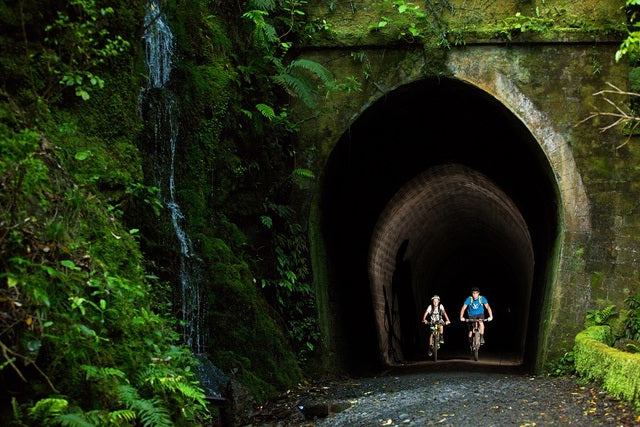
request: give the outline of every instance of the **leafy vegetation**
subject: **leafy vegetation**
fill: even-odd
[[[118,32],[134,33],[127,16],[117,18],[120,8],[91,0],[75,0],[53,5],[36,1],[2,2],[0,17],[8,32],[0,41],[3,85],[0,94],[0,294],[0,423],[6,425],[163,425],[204,423],[210,415],[195,373],[195,361],[175,331],[173,320],[155,313],[166,313],[169,301],[151,297],[154,278],[146,273],[138,243],[138,229],[125,226],[125,212],[139,202],[157,211],[156,189],[143,185],[139,161],[125,161],[136,159],[134,139],[141,126],[135,119],[117,120],[123,108],[129,118],[136,107],[136,93],[124,100],[121,89],[140,86],[130,69],[113,85],[112,73],[126,65],[119,57],[127,54],[128,42]],[[102,110],[101,91],[110,95],[109,106],[121,101],[120,109]],[[121,124],[117,130],[98,134],[102,121]],[[73,88],[72,97],[66,97],[66,87]]]
[[[617,317],[616,309],[615,305],[610,305],[602,309],[593,309],[588,311],[586,317],[587,325],[601,325],[610,324],[611,320]]]
[[[449,48],[449,42],[447,37],[448,29],[442,17],[445,12],[453,13],[454,9],[449,1],[432,2],[426,1],[422,7],[417,3],[405,0],[384,0],[378,4],[382,14],[379,21],[370,25],[368,30],[375,31],[390,31],[397,35],[398,39],[408,42],[423,41],[429,38],[436,40],[435,45]]]

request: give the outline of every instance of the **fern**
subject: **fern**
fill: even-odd
[[[274,1],[272,0],[252,0],[249,4],[249,8],[254,9],[265,11],[274,11],[276,6]]]
[[[129,382],[126,374],[122,371],[116,368],[108,367],[99,367],[88,365],[82,365],[81,369],[85,371],[87,380],[96,379],[112,379],[112,377],[116,377],[122,379],[127,383]]]
[[[128,409],[122,409],[124,410],[119,410],[109,413],[109,421],[118,425],[122,424],[122,421],[130,422],[135,421],[136,417],[137,417],[135,411]]]
[[[615,305],[610,305],[600,310],[596,309],[588,311],[586,317],[587,321],[592,321],[596,325],[608,325],[611,318],[615,317],[619,314],[615,310]]]
[[[134,387],[127,385],[123,385],[118,387],[119,396],[126,406],[130,409],[135,411],[137,416],[145,427],[169,427],[173,425],[170,417],[166,409],[161,406],[158,399],[147,400],[142,398]]]
[[[276,116],[275,112],[272,107],[269,106],[265,104],[257,104],[256,107],[260,113],[270,121],[276,118]]]
[[[297,168],[292,171],[292,175],[294,175],[300,177],[311,179],[315,179],[315,175],[312,170],[304,168]]]
[[[56,417],[55,420],[56,424],[58,424],[63,427],[95,427],[95,424],[90,422],[80,414],[72,413],[70,414],[64,414]]]
[[[47,424],[49,420],[63,414],[68,407],[68,402],[66,399],[54,398],[46,398],[38,401],[30,410],[31,417],[36,421],[42,422],[43,424]]]
[[[305,105],[310,108],[314,108],[317,103],[317,95],[315,89],[314,77],[320,80],[321,84],[327,87],[332,87],[334,83],[334,79],[333,75],[329,70],[319,63],[308,59],[299,59],[291,61],[286,68],[282,66],[281,61],[272,57],[272,62],[281,70],[279,74],[272,77],[273,81],[282,87],[291,95],[300,98]]]
[[[205,394],[202,388],[189,382],[184,376],[176,375],[173,371],[162,365],[151,365],[140,373],[139,378],[143,378],[140,382],[148,384],[151,386],[154,392],[160,391],[160,392],[173,394],[178,393],[190,401],[195,401],[205,408],[207,408],[207,403],[205,399]]]
[[[289,71],[296,69],[304,69],[318,77],[324,85],[330,85],[334,82],[334,77],[332,73],[325,67],[318,62],[306,59],[297,59],[292,61],[287,67]]]
[[[303,77],[296,76],[286,73],[273,76],[273,81],[282,87],[291,95],[299,98],[308,108],[314,108],[317,104],[317,99],[316,94],[310,84],[309,80]]]
[[[136,401],[137,408],[140,419],[144,427],[171,427],[173,424],[167,411],[165,408],[161,406],[158,399],[146,400],[143,399]]]
[[[252,10],[243,14],[242,17],[253,22],[255,26],[253,33],[255,40],[263,44],[280,42],[275,29],[271,24],[267,23],[265,19],[268,15],[268,12],[261,10]]]
[[[207,407],[207,403],[205,399],[205,395],[204,391],[201,387],[192,385],[185,382],[178,382],[176,385],[177,390],[185,397],[192,400],[197,402],[206,409]]]

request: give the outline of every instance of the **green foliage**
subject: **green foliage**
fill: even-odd
[[[43,0],[22,0],[14,2],[4,2],[0,10],[0,23],[6,31],[2,41],[3,47],[0,59],[5,89],[20,101],[43,114],[50,106],[49,101],[59,101],[64,94],[71,93],[85,101],[106,85],[107,66],[111,66],[132,47],[122,34],[130,23],[125,23],[127,11],[123,11],[119,6],[120,1],[72,0],[54,3]]]
[[[449,48],[448,33],[448,27],[443,17],[445,12],[454,13],[454,8],[448,0],[435,2],[426,1],[423,7],[413,2],[405,0],[383,0],[377,4],[382,14],[379,21],[369,25],[369,31],[390,31],[399,39],[411,43],[417,41],[428,41],[435,46]]]
[[[575,372],[575,359],[573,350],[565,353],[556,361],[556,363],[547,370],[550,376],[560,376],[573,375]]]
[[[266,214],[262,218],[262,223],[273,233],[272,238],[275,243],[274,249],[276,262],[274,276],[270,278],[263,278],[261,282],[262,288],[267,288],[276,302],[276,306],[286,320],[290,336],[295,344],[301,361],[305,361],[313,351],[320,337],[319,329],[309,281],[311,277],[309,265],[307,231],[305,227],[294,221],[293,211],[288,207],[269,202],[265,206]]]
[[[628,311],[625,324],[625,336],[626,338],[640,342],[640,295],[626,297],[625,302],[628,308]]]
[[[244,13],[242,17],[253,24],[253,41],[258,49],[262,50],[266,63],[239,67],[242,71],[248,74],[244,79],[255,79],[260,78],[259,74],[272,73],[271,79],[291,96],[299,98],[307,107],[314,108],[317,104],[317,91],[320,86],[328,90],[334,85],[334,78],[330,71],[317,62],[306,59],[300,59],[285,61],[284,57],[293,45],[293,41],[288,38],[299,32],[311,31],[304,24],[304,13],[301,8],[308,2],[301,0],[283,3],[279,8],[274,2],[252,2],[248,5],[255,8]],[[280,28],[282,33],[277,32]]]
[[[538,8],[536,9],[537,15],[535,16],[526,16],[518,12],[515,16],[505,18],[503,22],[504,28],[509,34],[508,39],[515,34],[517,34],[528,32],[543,32],[553,27],[554,23],[554,20],[550,18],[544,18],[540,16]]]
[[[91,89],[104,87],[104,80],[92,72],[99,67],[105,64],[108,59],[119,55],[127,50],[131,44],[119,35],[112,36],[109,29],[104,26],[105,17],[114,14],[114,9],[108,6],[98,7],[95,0],[70,0],[66,9],[56,11],[57,16],[53,22],[45,27],[46,36],[44,40],[48,48],[45,55],[53,59],[50,64],[50,72],[59,77],[62,85],[75,88],[75,96],[80,97],[84,100],[88,100]]]
[[[423,12],[419,5],[405,0],[384,0],[384,3],[390,3],[397,12],[398,16],[394,15],[390,18],[386,16],[382,16],[380,21],[374,24],[370,25],[369,30],[378,30],[392,27],[398,30],[398,38],[410,41],[414,39],[420,40],[424,38],[424,35],[418,27],[420,21],[425,21],[427,18],[427,13]]]
[[[169,320],[161,318],[150,310],[151,299],[142,264],[142,256],[135,240],[136,230],[125,228],[114,209],[113,191],[103,192],[98,184],[105,173],[113,173],[91,163],[96,156],[69,146],[69,141],[46,129],[60,129],[58,124],[40,119],[41,127],[25,127],[4,117],[0,124],[0,207],[0,306],[1,388],[6,388],[9,383],[20,384],[25,390],[15,401],[12,412],[15,422],[33,425],[101,425],[131,423],[134,418],[143,425],[169,425],[176,422],[200,422],[208,417],[203,391],[198,387],[189,350],[174,346],[179,339]],[[154,190],[131,181],[132,176],[122,174],[119,178],[125,195],[128,187],[152,200]],[[8,421],[9,412],[2,406],[0,422]],[[131,387],[138,394],[126,393],[120,386]],[[77,127],[74,138],[82,139],[82,131]],[[86,168],[85,173],[78,173],[79,164]],[[54,151],[53,144],[65,148]]]
[[[625,7],[627,12],[628,22],[627,37],[624,39],[615,55],[616,63],[626,55],[630,63],[635,64],[640,58],[640,23],[638,14],[640,11],[640,1],[636,0],[627,0],[625,3]]]
[[[610,305],[602,309],[594,309],[587,312],[586,318],[586,322],[588,326],[595,325],[599,326],[604,325],[610,325],[610,323],[614,318],[618,316],[615,305]]]

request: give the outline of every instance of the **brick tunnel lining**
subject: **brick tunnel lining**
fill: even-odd
[[[420,357],[425,350],[425,341],[417,322],[434,293],[440,295],[452,321],[456,321],[462,300],[471,285],[485,282],[487,276],[494,277],[493,284],[483,291],[499,294],[517,305],[508,313],[498,308],[496,315],[503,314],[502,321],[509,320],[500,329],[499,335],[504,344],[494,347],[520,361],[523,357],[534,267],[534,259],[531,239],[526,223],[515,205],[504,192],[482,174],[464,166],[455,164],[435,167],[413,179],[394,196],[384,209],[376,225],[371,241],[369,268],[371,291],[381,359],[390,364]]]

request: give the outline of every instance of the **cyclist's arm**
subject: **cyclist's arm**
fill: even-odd
[[[485,307],[489,315],[489,318],[487,320],[491,321],[493,319],[492,310],[489,304],[487,303],[486,302]]]
[[[467,304],[463,304],[463,305],[460,311],[460,316],[459,316],[461,321],[465,320],[464,319],[464,313],[467,307]]]
[[[451,323],[447,313],[443,308],[442,313],[445,319],[447,324]]]
[[[425,312],[423,316],[422,322],[424,323],[428,323],[427,321],[427,317],[429,313],[429,307],[428,307]]]

